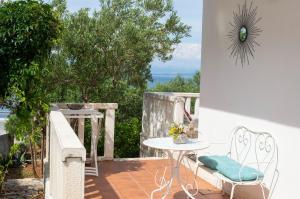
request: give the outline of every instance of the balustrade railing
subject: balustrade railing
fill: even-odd
[[[200,93],[184,93],[162,92],[149,92],[144,94],[143,103],[142,131],[140,139],[142,143],[146,139],[152,137],[166,137],[167,135],[168,129],[173,122],[184,123],[186,119],[187,115],[191,117],[191,119],[196,120],[198,117],[199,111],[200,97]],[[155,156],[160,155],[153,151],[150,151],[145,147],[141,143],[140,154],[142,157],[147,156]]]
[[[63,199],[65,198],[80,199],[84,198],[84,174],[86,155],[86,151],[84,147],[70,126],[63,114],[59,111],[51,111],[49,117],[49,121],[47,129],[46,153],[46,157],[44,161],[45,198],[50,199]]]
[[[54,199],[63,199],[65,198],[80,199],[84,198],[85,161],[87,160],[86,155],[86,151],[84,147],[84,133],[85,117],[81,117],[81,113],[77,113],[78,125],[78,137],[70,124],[70,118],[66,112],[68,108],[67,104],[62,103],[53,105],[53,111],[50,112],[47,126],[46,145],[46,156],[44,162],[45,198]],[[82,105],[82,115],[86,115],[85,111],[93,111],[97,112],[96,116],[91,117],[92,123],[92,130],[98,137],[101,122],[97,123],[95,119],[98,115],[100,119],[104,118],[104,156],[97,158],[106,159],[113,159],[114,155],[114,139],[115,117],[115,111],[118,107],[118,105],[113,103],[88,103],[86,104],[76,104],[78,105]],[[96,145],[92,146],[97,149]],[[97,156],[97,150],[95,152]]]

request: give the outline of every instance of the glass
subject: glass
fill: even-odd
[[[243,25],[240,29],[239,34],[239,39],[241,42],[245,42],[247,39],[248,35],[248,31],[246,27],[244,26]]]

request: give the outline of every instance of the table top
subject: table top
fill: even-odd
[[[152,138],[148,139],[143,142],[144,145],[152,148],[165,150],[184,151],[192,151],[205,149],[209,147],[209,143],[206,141],[204,141],[196,139],[189,139],[189,141],[187,143],[183,144],[177,144],[173,143],[173,139],[170,137],[164,137],[162,138]]]

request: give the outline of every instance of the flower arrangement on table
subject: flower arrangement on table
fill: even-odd
[[[183,144],[187,142],[188,141],[188,137],[185,131],[183,124],[173,123],[172,123],[169,129],[168,134],[170,136],[173,138],[173,142],[176,144]]]

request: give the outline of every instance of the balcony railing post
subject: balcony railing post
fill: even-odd
[[[174,102],[174,106],[173,121],[177,123],[183,123],[184,119],[184,115],[185,99],[182,97],[176,97],[175,101]]]
[[[107,159],[113,159],[114,155],[114,139],[115,121],[115,109],[108,109],[106,110],[105,119],[105,133],[104,150],[104,158]]]
[[[199,114],[200,100],[199,96],[198,98],[196,98],[194,110],[194,115],[198,116]]]
[[[190,115],[191,111],[191,99],[189,96],[187,99],[186,97],[185,104],[185,109]]]
[[[79,118],[78,121],[78,137],[82,144],[83,142],[84,144],[84,133],[85,119],[83,118]]]

